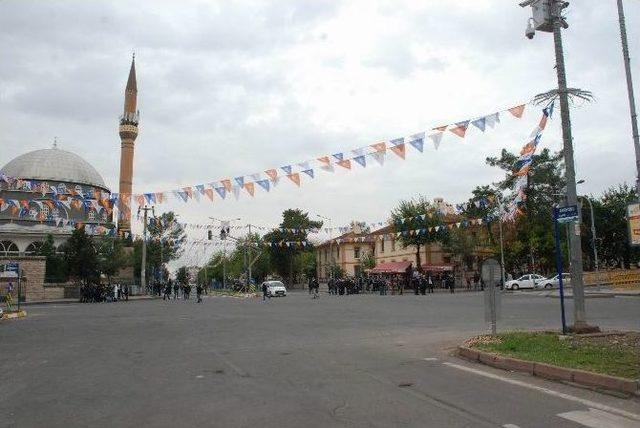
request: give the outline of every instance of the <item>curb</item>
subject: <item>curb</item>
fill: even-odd
[[[458,350],[458,356],[471,361],[482,363],[500,369],[525,373],[550,380],[569,382],[588,387],[592,387],[619,392],[629,395],[640,395],[640,383],[637,381],[575,369],[560,367],[548,364],[526,361],[477,350],[459,345]]]
[[[27,316],[27,315],[26,311],[22,310],[18,312],[4,313],[0,319],[4,320],[13,319],[23,318]]]
[[[33,301],[25,302],[21,302],[21,306],[29,306],[46,305],[69,304],[77,304],[81,303],[79,299],[72,299],[50,300]],[[126,303],[139,301],[143,301],[161,299],[161,297],[155,296],[139,296],[134,297],[130,297]]]

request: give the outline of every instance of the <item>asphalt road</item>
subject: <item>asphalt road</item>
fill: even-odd
[[[466,362],[450,355],[455,346],[468,336],[486,331],[480,293],[390,296],[365,295],[336,297],[325,295],[314,301],[305,293],[293,293],[287,297],[264,302],[260,299],[206,298],[200,306],[193,301],[147,301],[107,304],[78,304],[30,306],[28,319],[0,323],[0,427],[184,427],[330,427],[334,426],[411,427],[640,427],[640,399],[625,399]],[[559,301],[555,299],[507,294],[499,329],[559,328]],[[587,299],[589,321],[605,328],[640,329],[640,297]]]

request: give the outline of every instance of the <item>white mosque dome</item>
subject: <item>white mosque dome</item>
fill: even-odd
[[[53,147],[55,148],[32,151],[19,156],[10,161],[0,170],[0,174],[4,174],[8,177],[24,179],[39,180],[48,180],[68,183],[90,185],[108,190],[102,177],[95,168],[81,157],[73,153]]]

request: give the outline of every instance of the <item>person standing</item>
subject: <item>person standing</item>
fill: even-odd
[[[178,300],[179,296],[179,285],[177,281],[173,284],[174,300]]]
[[[433,280],[430,274],[429,274],[427,282],[428,292],[429,294],[434,293],[434,285]]]
[[[267,291],[268,288],[266,282],[264,282],[262,283],[263,301],[265,301],[268,296],[269,298]]]
[[[196,289],[197,299],[196,303],[202,303],[202,296],[203,288],[201,284],[199,282],[196,286]]]
[[[454,292],[455,287],[455,283],[453,275],[447,275],[446,280],[448,284],[450,291],[451,294],[455,293]]]
[[[171,300],[171,283],[169,282],[165,285],[163,296],[163,300]]]

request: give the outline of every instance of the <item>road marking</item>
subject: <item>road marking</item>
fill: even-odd
[[[428,357],[430,358],[423,358],[424,361],[436,361],[439,359],[432,357]]]
[[[202,375],[197,375],[196,378],[199,379],[204,378],[204,376]]]
[[[210,351],[217,357],[225,364],[229,367],[238,375],[242,377],[248,377],[249,375],[239,367],[232,362],[227,358],[220,353],[214,350]]]
[[[592,408],[587,411],[574,411],[558,414],[559,417],[572,421],[591,428],[634,428],[638,426],[636,422],[620,416]]]
[[[476,369],[448,362],[444,362],[443,364],[448,366],[454,368],[508,383],[526,388],[532,389],[543,393],[571,401],[577,402],[586,406],[592,408],[619,415],[636,421],[640,421],[640,415],[629,412],[592,401],[553,390],[502,376]]]
[[[513,424],[507,424],[503,425],[503,428],[521,428],[517,425]]]

